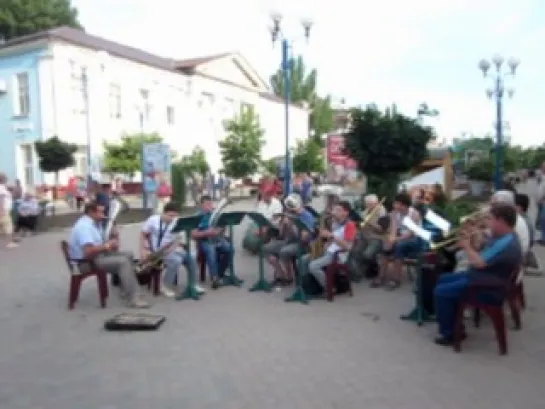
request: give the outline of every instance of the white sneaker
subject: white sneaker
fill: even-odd
[[[176,294],[174,290],[168,286],[164,284],[162,284],[160,290],[163,295],[170,298],[173,298]]]
[[[206,292],[206,290],[202,287],[198,285],[195,285],[194,287],[198,294],[205,294]]]
[[[18,244],[14,242],[11,242],[7,244],[6,247],[9,248],[17,248],[18,246]]]

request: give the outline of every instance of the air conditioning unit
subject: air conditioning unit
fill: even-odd
[[[7,81],[2,79],[0,79],[0,94],[4,94],[7,93]]]

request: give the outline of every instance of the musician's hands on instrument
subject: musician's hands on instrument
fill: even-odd
[[[109,240],[104,244],[106,251],[110,251],[118,249],[119,243],[117,239],[112,239],[110,240]]]
[[[329,230],[325,229],[320,229],[319,233],[320,237],[327,239],[330,239],[333,235]]]
[[[140,250],[140,260],[144,260],[150,256],[151,252],[148,248],[143,248],[141,249]]]

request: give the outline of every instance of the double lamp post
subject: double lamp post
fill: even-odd
[[[274,46],[278,40],[281,42],[281,66],[283,77],[284,92],[285,140],[284,189],[285,196],[291,192],[291,186],[292,164],[290,156],[289,139],[289,117],[291,81],[291,69],[292,59],[290,55],[293,42],[286,37],[281,27],[282,15],[278,13],[271,13],[272,25],[270,29],[271,37]],[[310,31],[313,23],[309,20],[300,21],[304,31],[304,37],[308,42],[310,35]]]
[[[512,88],[506,88],[506,79],[514,77],[519,63],[518,59],[512,58],[506,61],[502,56],[497,55],[490,60],[482,59],[479,63],[479,68],[482,72],[484,77],[492,80],[492,87],[486,90],[488,98],[493,99],[496,105],[496,116],[495,131],[496,135],[495,158],[495,169],[494,184],[496,191],[502,189],[503,185],[504,142],[503,102],[504,96],[513,97],[514,91]]]

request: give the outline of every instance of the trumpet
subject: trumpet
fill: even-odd
[[[448,238],[442,241],[436,243],[431,241],[430,246],[430,250],[434,251],[443,248],[452,244],[459,240],[458,233],[456,236]],[[470,238],[474,236],[478,233],[482,233],[482,231],[480,230],[476,230],[471,232],[470,232],[468,236]]]
[[[473,221],[476,221],[482,218],[486,217],[487,213],[488,213],[488,209],[482,209],[465,216],[464,216],[460,218],[460,224],[462,224]]]
[[[363,220],[360,224],[360,228],[363,228],[367,226],[379,212],[381,210],[382,206],[385,201],[386,197],[383,197],[377,206],[374,208],[369,212],[365,216]]]

